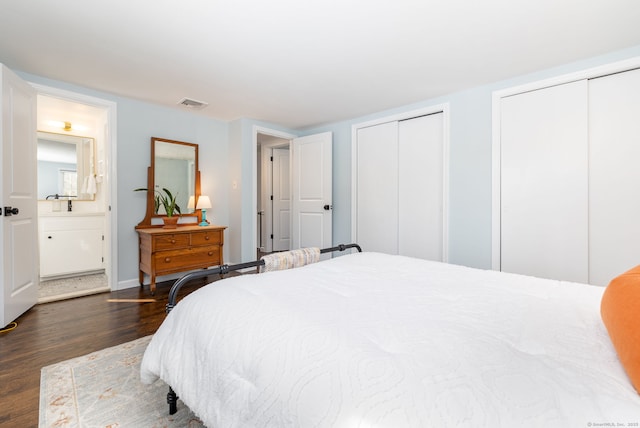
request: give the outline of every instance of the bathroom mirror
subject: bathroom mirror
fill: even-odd
[[[38,200],[54,199],[56,194],[61,199],[84,200],[94,200],[96,191],[94,164],[95,142],[93,138],[38,131],[37,136],[38,188]]]
[[[158,192],[162,192],[166,187],[176,198],[177,203],[181,211],[181,218],[178,224],[196,224],[200,222],[201,211],[189,206],[190,196],[198,197],[200,193],[200,176],[198,166],[198,145],[191,143],[152,137],[151,142],[151,166],[149,167],[147,189],[153,189]],[[136,227],[140,228],[161,225],[162,221],[155,221],[165,214],[162,207],[156,210],[153,191],[147,191],[147,209],[145,217]]]

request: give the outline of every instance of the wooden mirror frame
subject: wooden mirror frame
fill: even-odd
[[[178,141],[155,137],[151,137],[151,165],[148,169],[147,190],[147,200],[146,213],[144,218],[136,227],[136,229],[144,228],[163,227],[162,221],[157,224],[153,224],[153,219],[165,217],[163,215],[155,213],[155,200],[154,196],[155,182],[155,142],[162,142],[183,145],[194,147],[195,151],[195,174],[194,181],[195,187],[194,192],[196,201],[201,194],[198,147],[197,144]],[[196,219],[193,221],[179,221],[178,226],[185,225],[198,225],[202,220],[202,212],[199,208],[192,213],[184,214],[183,212],[180,217],[190,217]]]

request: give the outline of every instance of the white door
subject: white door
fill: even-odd
[[[291,211],[290,164],[289,149],[272,149],[272,156],[273,160],[272,167],[272,192],[273,246],[273,251],[280,251],[289,250],[290,244],[290,239]]]
[[[444,217],[444,174],[443,113],[437,113],[398,122],[398,178],[399,182],[398,193],[398,254],[435,261],[443,261]]]
[[[588,207],[587,84],[584,80],[511,96],[501,100],[501,136],[500,145],[501,167],[501,243],[501,271],[584,283],[588,281]]]
[[[0,305],[0,323],[4,327],[30,308],[37,302],[39,278],[39,264],[37,232],[37,180],[36,147],[36,92],[33,88],[4,66],[0,64],[0,72],[2,85],[0,89],[2,100],[1,110],[0,133],[2,156],[2,171],[0,179],[0,192],[2,212],[0,234],[0,263],[2,263]]]
[[[291,147],[292,171],[292,220],[291,248],[318,247],[323,248],[332,246],[332,134],[328,132],[293,139]]]
[[[355,177],[356,199],[356,230],[355,241],[365,251],[380,252],[390,254],[398,254],[398,152],[398,122],[395,121],[359,129],[357,133],[355,160],[356,173]]]
[[[604,286],[608,284],[614,277],[640,263],[640,169],[637,164],[640,156],[640,69],[589,80],[589,283]]]
[[[442,111],[402,120],[396,120],[357,129],[354,154],[355,227],[355,240],[364,250],[403,255],[431,260],[442,261],[446,260],[445,243],[445,177],[446,165],[445,158],[444,115]]]

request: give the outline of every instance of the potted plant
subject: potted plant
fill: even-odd
[[[165,224],[163,228],[176,228],[179,217],[181,214],[181,210],[176,201],[177,194],[173,195],[168,189],[162,187],[162,192],[157,190],[154,191],[154,212],[158,214],[160,207],[163,206],[166,216],[162,218]],[[148,188],[138,188],[133,191],[148,191]]]

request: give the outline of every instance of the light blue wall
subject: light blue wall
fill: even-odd
[[[228,201],[229,209],[229,219],[225,245],[228,243],[230,250],[228,261],[237,262],[242,261],[242,246],[243,204],[243,195],[244,187],[242,183],[243,156],[243,148],[246,144],[243,140],[243,129],[246,134],[244,120],[236,120],[229,125],[229,155],[228,159],[230,178],[229,184],[230,194]],[[243,209],[248,213],[251,209],[251,204],[250,204]],[[244,154],[244,156],[250,159],[250,153]]]
[[[214,223],[228,225],[225,237],[225,260],[231,262],[252,260],[255,256],[252,240],[255,233],[254,195],[256,184],[253,174],[254,134],[255,126],[301,135],[329,131],[333,132],[333,228],[333,243],[345,243],[351,241],[351,132],[354,124],[424,107],[446,103],[450,104],[450,157],[449,260],[453,263],[483,268],[491,267],[491,98],[494,91],[633,57],[640,56],[640,46],[587,60],[404,106],[312,129],[296,130],[285,129],[276,125],[249,119],[242,119],[229,123],[190,113],[133,100],[27,74],[21,74],[28,81],[117,102],[117,136],[118,282],[137,281],[138,242],[134,227],[143,217],[145,210],[144,193],[134,193],[132,189],[146,185],[146,171],[150,161],[150,136],[199,143],[203,194],[210,195],[214,207],[207,215]],[[236,181],[236,190],[231,184]]]
[[[231,155],[229,161],[231,174],[230,176],[231,196],[229,204],[230,228],[228,239],[232,242],[229,262],[236,263],[250,261],[256,259],[256,245],[254,245],[254,239],[257,235],[256,215],[257,211],[257,177],[254,177],[254,170],[258,167],[255,163],[257,150],[255,136],[257,128],[297,135],[297,132],[274,124],[245,118],[230,122],[230,134],[229,145]]]
[[[351,238],[351,127],[355,124],[429,106],[445,103],[450,104],[450,166],[449,223],[449,262],[480,268],[491,268],[491,242],[492,188],[491,177],[492,123],[492,95],[494,91],[578,71],[629,58],[640,56],[640,45],[632,48],[542,71],[420,102],[320,127],[304,130],[301,135],[306,135],[328,131],[333,131],[334,149],[333,153],[334,165],[333,183],[334,200],[333,237],[334,243],[349,242]]]
[[[333,238],[334,244],[351,242],[351,155],[352,125],[426,107],[448,103],[450,108],[450,154],[449,245],[449,261],[453,263],[490,269],[491,262],[491,87],[482,87],[397,108],[321,127],[305,130],[304,135],[328,131],[333,131],[333,166],[334,170],[333,179],[334,214],[333,223]]]
[[[117,210],[118,268],[118,283],[130,285],[138,279],[138,240],[135,227],[145,215],[146,200],[144,192],[133,192],[134,188],[147,186],[147,169],[150,165],[150,138],[154,136],[199,144],[199,165],[202,180],[201,187],[202,193],[210,196],[213,208],[207,212],[209,219],[218,224],[228,224],[228,214],[227,203],[229,199],[229,166],[228,123],[193,113],[142,102],[28,74],[18,72],[25,80],[47,86],[99,98],[117,103],[117,198],[115,206]]]
[[[151,136],[199,144],[199,168],[201,172],[201,194],[209,195],[213,206],[211,210],[207,211],[208,218],[212,223],[227,224],[228,220],[227,201],[229,197],[227,187],[229,172],[226,160],[229,156],[227,123],[191,113],[120,98],[118,102],[118,146],[117,150],[118,190],[118,257],[120,282],[137,278],[138,244],[135,226],[144,216],[146,204],[146,195],[142,192],[132,192],[136,187],[146,187],[147,179],[147,169],[150,164],[150,140]]]

